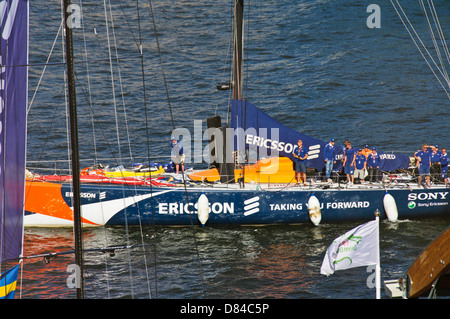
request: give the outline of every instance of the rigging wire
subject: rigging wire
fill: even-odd
[[[97,248],[84,248],[82,252],[98,252],[109,253],[111,257],[114,256],[116,250],[131,249],[148,246],[152,246],[154,244],[145,244],[133,245],[127,244],[125,245],[119,245],[109,246]],[[45,263],[49,263],[49,262],[56,257],[65,255],[74,254],[76,250],[68,250],[60,252],[52,253],[48,253],[38,254],[26,256],[22,256],[17,259],[22,260],[38,258],[43,258]]]
[[[404,17],[412,31],[414,33],[424,50],[427,54],[433,63],[441,74],[441,75],[445,77],[443,73],[433,58],[418,34],[398,1],[399,0],[396,0],[397,5],[400,6],[398,10],[392,1],[391,2],[398,15],[416,46],[428,65],[439,82],[444,89],[445,91],[445,88],[439,78],[436,74],[434,70],[426,58],[424,53],[423,53],[414,37],[411,33],[406,24],[404,20],[398,11],[399,9],[401,11]]]
[[[109,9],[111,20],[111,27],[113,36],[115,53],[116,57],[118,76],[119,84],[121,93],[120,94],[120,95],[122,99],[122,105],[125,122],[127,138],[128,142],[130,157],[133,158],[133,156],[131,148],[131,142],[128,124],[128,120],[126,111],[125,94],[123,88],[122,78],[119,58],[117,41],[116,36],[114,23],[113,14],[111,8],[110,0],[108,0],[109,2]]]
[[[149,138],[148,113],[146,87],[143,50],[142,39],[141,22],[139,6],[139,0],[136,0],[136,12],[138,19],[139,43],[138,47],[140,55],[141,69],[141,75],[143,90],[143,94],[145,114],[146,135],[147,143],[147,155],[148,163],[151,164],[150,143]],[[157,244],[153,245],[154,251],[153,250],[154,265],[155,293],[157,298],[158,289],[157,291],[157,277],[156,256],[157,254],[156,245]],[[147,258],[144,258],[145,265],[146,271],[146,276],[149,296],[152,296],[150,281],[148,273]],[[141,214],[139,214],[139,223],[140,229],[141,241],[144,242],[144,237],[142,229],[141,218]],[[151,196],[151,214],[153,220],[154,208],[154,203],[153,196]],[[150,194],[153,194],[153,187],[151,182],[150,185]],[[156,235],[152,236],[156,241]],[[154,233],[155,231],[154,227],[153,229]],[[145,255],[145,249],[144,252],[144,257]]]
[[[233,53],[234,25],[233,21],[234,9],[234,3],[230,1],[230,32],[228,49],[227,58],[226,62],[230,65],[231,65],[230,61],[232,60]],[[231,87],[233,80],[233,68],[229,66],[228,70],[229,74],[229,78],[230,88],[228,96],[228,100],[226,124],[229,125],[231,120],[230,117],[231,107],[232,93],[233,91]],[[224,72],[225,74],[225,69]]]
[[[89,101],[88,103],[92,112],[93,112],[92,100],[91,95],[90,85],[88,85],[88,93],[84,92],[84,93],[87,98],[85,98]],[[144,97],[145,95],[145,79],[144,75],[143,62],[141,63],[142,67],[142,71],[144,86]],[[198,253],[197,241],[195,245],[195,246],[197,250],[197,257],[199,261],[201,267],[199,252]],[[143,57],[142,52],[142,43],[140,46],[141,58]],[[111,8],[111,4],[109,3],[110,14],[112,20]],[[111,66],[112,57],[111,59],[111,51],[110,53],[110,57],[109,61]],[[169,106],[170,110],[171,110],[169,97],[168,96]],[[166,92],[168,94],[167,86],[165,82]],[[186,199],[187,197],[187,191],[185,187],[186,195]],[[94,117],[94,122],[92,123],[96,123],[95,120],[95,115]],[[100,129],[103,133],[103,131],[100,125]],[[105,8],[105,16],[106,14],[106,6]],[[88,78],[90,72],[88,70]],[[153,19],[153,23],[155,24],[154,20],[154,16]],[[65,62],[60,63],[65,65]],[[152,17],[153,15],[153,10],[151,10],[152,12]],[[85,49],[86,54],[87,56],[86,47]],[[155,275],[156,273],[156,266],[155,268]],[[163,61],[161,60],[161,56],[160,55],[160,61]],[[83,85],[79,87],[83,88]],[[173,123],[173,117],[172,119],[172,125]],[[193,225],[193,223],[191,220],[191,224]],[[66,78],[65,71],[64,73],[64,74]],[[194,235],[194,240],[196,240],[195,237]],[[44,76],[42,75],[41,79]],[[193,228],[194,229],[194,233],[195,233],[195,229]],[[105,6],[105,2],[104,0],[104,4]],[[155,28],[155,32],[156,34],[156,30]],[[109,48],[110,44],[108,44]],[[150,159],[150,155],[148,158]],[[202,274],[202,278],[203,280],[203,276]],[[109,36],[108,39],[109,41]],[[117,45],[116,48],[117,50]],[[66,82],[65,80],[64,83]],[[171,114],[172,116],[172,111]]]
[[[121,153],[120,139],[118,123],[117,106],[116,102],[115,83],[114,73],[112,63],[112,58],[111,47],[109,31],[109,25],[107,11],[106,0],[103,0],[104,8],[104,16],[106,28],[106,34],[108,53],[110,70],[112,94],[114,113],[116,121],[116,134],[117,142],[118,146],[119,158],[122,158]]]
[[[134,289],[132,271],[131,258],[131,254],[130,250],[127,250],[127,254],[129,267],[129,275],[131,291],[132,296],[134,296]],[[112,63],[111,50],[108,30],[109,30],[107,14],[106,2],[104,0],[105,10],[105,18],[106,26],[108,41],[108,48],[110,60],[110,65],[111,71],[113,74],[112,67]],[[114,108],[116,113],[116,131],[119,150],[119,158],[121,158],[120,142],[119,127],[117,113],[115,96],[114,89],[113,91]],[[115,35],[113,17],[112,18],[111,5],[110,0],[108,0],[108,5],[110,13],[111,28],[113,35],[116,57],[118,57],[117,50],[117,43]],[[130,243],[127,210],[125,209],[124,213],[125,217],[126,239],[128,244]],[[119,83],[120,84],[122,100],[123,102],[123,89],[119,64],[117,67],[118,71]],[[125,112],[126,133],[127,131],[128,142],[130,149],[130,156],[132,157],[131,147],[128,128],[128,124]],[[125,201],[125,187],[122,188],[123,200]],[[112,87],[116,86],[112,77]],[[123,105],[124,111],[125,109],[125,105]]]
[[[83,89],[83,85],[80,85],[81,90],[86,98],[87,101],[91,111],[93,115],[92,117],[95,122],[100,129],[107,144],[111,150],[112,150],[112,148],[110,144],[109,144],[104,131],[97,121],[96,118],[91,101],[90,92],[90,86],[89,89],[89,93],[88,93]],[[57,107],[55,107],[55,111],[53,116],[53,120],[50,122],[52,123],[54,122],[55,114],[56,116]],[[66,82],[68,81],[63,81],[64,85],[63,91],[66,90]],[[116,163],[120,162],[114,158],[113,152],[111,151],[112,156]],[[65,63],[64,59],[64,55],[63,53],[63,62],[56,64],[60,64],[64,65]],[[62,38],[63,50],[62,48],[63,52],[64,53],[64,38]],[[45,65],[45,66],[50,65],[48,62],[50,58],[49,56]],[[45,143],[49,140],[49,136],[47,134],[47,138],[45,139]],[[67,96],[65,93],[64,96],[66,100],[66,107],[67,105]],[[69,155],[69,167],[70,165],[70,151],[68,151]],[[41,154],[46,149],[43,146]],[[66,78],[66,74],[64,69],[64,78]],[[51,52],[52,51],[53,51],[54,46],[53,44]],[[42,73],[41,78],[42,79],[43,78],[43,74]],[[141,217],[141,213],[139,213],[139,217]],[[146,246],[143,243],[142,247]],[[58,34],[55,40],[55,42],[58,36]],[[130,185],[126,185],[127,188]],[[85,50],[86,54],[87,56],[87,52]],[[126,217],[126,212],[125,214],[125,219]],[[142,228],[141,230],[141,235],[142,233]],[[83,27],[83,31],[84,33],[84,29]],[[146,264],[146,260],[145,258],[145,262]],[[108,293],[109,295],[109,291],[108,289]],[[63,10],[60,11],[63,12]],[[148,294],[151,295],[151,293]],[[110,8],[111,10],[111,5]],[[67,120],[67,115],[66,118]],[[128,230],[127,233],[128,235]],[[145,253],[145,248],[144,251]],[[146,268],[147,270],[147,265]]]
[[[232,82],[232,72],[231,63],[233,47],[233,18],[232,20],[233,14],[233,4],[234,3],[230,2],[230,32],[228,44],[226,52],[226,57],[224,63],[223,72],[221,78],[225,78],[226,76],[226,71],[228,74],[227,76],[228,78],[227,84],[231,86]],[[231,104],[231,102],[232,90],[229,90],[229,96],[228,100],[226,124],[229,125],[229,115]],[[215,108],[214,115],[217,115],[217,108],[218,110],[219,103],[217,103]]]
[[[247,30],[246,35],[247,33],[246,39],[245,54],[246,56],[243,62],[245,62],[245,73],[243,82],[245,83],[244,86],[243,91],[245,91],[245,93],[243,92],[242,96],[246,98],[244,99],[247,100],[248,99],[248,95],[249,65],[249,52],[250,24],[250,0],[248,2],[247,8],[248,6],[247,13]]]
[[[172,123],[172,128],[175,129],[173,118],[172,109],[170,104],[170,100],[167,86],[165,73],[163,68],[162,57],[159,42],[154,14],[153,8],[151,0],[149,0],[149,5],[154,31],[155,37],[157,44],[159,58],[161,69],[163,75],[164,83],[171,117]],[[194,214],[189,214],[190,218],[191,225],[191,229],[193,234],[194,245],[197,257],[199,269],[201,275],[202,289],[204,296],[205,294],[205,282],[203,272],[198,245],[196,234],[196,229],[195,229],[192,216]],[[189,203],[189,201],[186,183],[185,176],[184,172],[182,172],[183,180],[184,192],[185,190],[186,203]],[[153,200],[152,202],[152,215],[153,213]],[[190,208],[192,206],[187,206]]]
[[[442,71],[442,75],[449,85],[450,83],[448,79],[448,76],[440,50],[431,24],[430,18],[428,17],[428,13],[422,0],[419,1],[423,12],[426,18],[432,41],[439,60]],[[441,25],[437,23],[436,18],[437,17],[434,13],[429,0],[428,0],[428,4],[430,8],[430,13],[432,17],[439,36],[441,41],[443,40],[439,31]],[[445,51],[444,49],[444,53],[445,55]],[[445,44],[444,47],[445,49]]]
[[[47,62],[44,64],[44,68],[41,74],[37,85],[35,89],[34,93],[27,110],[27,118],[28,116],[40,86],[44,77],[47,66],[50,65],[49,61],[52,55],[56,45],[57,41],[62,29],[64,19],[65,18],[61,17],[61,23],[59,27],[58,31],[53,42],[49,53],[47,58]],[[47,143],[50,139],[50,129],[55,121],[56,116],[59,105],[57,103],[54,109],[53,116],[49,117],[50,119],[50,127],[47,126],[46,129],[47,134],[43,137],[43,147],[40,148],[41,150],[39,157],[38,162],[41,162],[42,157],[44,152],[45,152]],[[63,94],[65,98],[65,102],[64,104],[67,112],[67,95],[63,93],[66,89],[66,81],[63,81],[64,85],[59,95]],[[22,262],[21,271],[21,282],[20,287],[23,287],[22,283],[23,277],[23,271],[24,265]],[[29,188],[24,195],[24,204],[25,206],[26,199],[31,188]],[[61,39],[62,43],[62,49],[64,53],[64,39],[64,38],[62,35]],[[63,60],[60,64],[65,65],[64,54],[63,55]],[[70,171],[70,155],[69,157],[68,163]],[[61,3],[61,13],[63,13],[62,6],[62,0]],[[20,299],[22,295],[22,288],[20,291]],[[64,78],[66,78],[65,68],[64,70]],[[67,119],[67,113],[66,116]]]
[[[173,120],[173,115],[169,94],[164,67],[162,61],[162,57],[156,25],[156,24],[154,16],[153,7],[151,1],[152,0],[149,0],[149,6],[152,18],[153,27],[154,31],[157,48],[159,59],[159,61],[162,73],[164,85],[168,103],[170,114],[172,126],[172,129],[175,129],[174,118]]]
[[[84,48],[84,52],[86,57],[88,56],[87,51],[87,45],[85,28],[84,23],[84,18],[82,0],[78,1],[80,2],[81,21],[83,40]],[[91,89],[90,74],[89,63],[86,63],[87,82],[88,88],[88,100],[87,100],[89,105],[92,105],[92,98]],[[94,152],[94,156],[95,160],[94,163],[97,164],[97,160],[98,156],[97,151],[96,140],[95,127],[93,119],[91,117],[92,133],[93,146]]]
[[[88,90],[87,94],[85,94],[88,106],[91,110],[93,109],[92,100],[91,81],[89,63],[88,61],[85,65],[86,67],[86,74],[87,80]],[[85,24],[85,18],[84,20],[85,15],[83,11],[83,1],[81,0],[79,1],[81,16],[81,23],[85,56],[88,57],[88,53],[87,46]],[[91,117],[92,135],[94,154],[94,165],[98,163],[98,157],[96,141],[97,142],[95,131],[95,124],[94,117]],[[110,278],[108,268],[109,270],[108,259],[104,258],[106,273],[106,281],[108,300],[110,297]],[[103,232],[104,236],[106,242],[108,242],[107,237],[107,233],[105,228],[103,228]],[[101,205],[101,213],[103,217],[104,215],[103,208]],[[83,88],[83,86],[80,87]]]
[[[438,28],[438,32],[441,40],[443,44],[444,51],[446,55],[448,64],[450,65],[450,53],[447,45],[445,44],[447,43],[441,26],[440,23],[436,10],[434,6],[434,4],[431,0],[430,7],[432,10],[435,21]]]
[[[405,27],[412,40],[422,56],[439,83],[446,93],[450,100],[450,93],[449,93],[439,77],[436,73],[434,69],[428,60],[426,56],[427,55],[431,60],[439,72],[444,78],[450,88],[450,82],[448,78],[444,75],[444,71],[440,69],[423,42],[410,21],[407,16],[399,2],[395,0],[396,4],[395,5],[393,0],[390,1],[401,21]],[[446,47],[446,42],[442,44]],[[417,39],[412,34],[413,32]],[[420,42],[420,47],[418,43],[418,42]],[[422,51],[421,46],[424,50]],[[423,51],[427,54],[425,55]],[[399,11],[401,11],[401,15]]]
[[[92,117],[102,133],[105,141],[111,151],[111,153],[114,162],[118,165],[120,160],[116,159],[112,150],[111,144],[109,144],[104,131],[101,125],[97,122],[95,113],[93,109],[92,104],[89,101],[88,104],[92,113]],[[134,291],[132,277],[131,257],[129,249],[128,251],[128,260],[130,272],[130,283],[131,287],[132,295],[134,295]],[[109,58],[110,66],[110,71],[112,75],[112,79],[114,76],[114,72],[112,66],[112,61],[110,48],[109,33],[108,35],[108,45],[110,60]],[[129,243],[129,234],[128,227],[127,212],[126,207],[124,212],[126,231],[127,240]],[[103,3],[104,7],[105,19],[108,30],[107,7],[105,0]],[[125,188],[131,189],[129,185],[124,185],[123,189],[122,187],[124,201],[125,199]],[[84,90],[82,85],[80,85],[82,91],[86,97],[87,100],[90,100],[88,96]],[[111,19],[112,21],[111,5],[109,1],[108,2],[109,6],[111,15]],[[106,241],[108,236],[105,235]],[[116,117],[116,124],[117,122],[117,115]],[[109,288],[108,289],[108,296],[109,294]],[[120,73],[118,77],[121,77]],[[112,85],[114,86],[114,80]],[[115,99],[115,94],[113,94],[113,95]],[[109,287],[109,281],[107,286]],[[114,103],[115,107],[117,105]]]
[[[116,99],[114,77],[114,73],[112,64],[111,41],[110,42],[109,26],[106,0],[103,1],[104,11],[104,16],[106,28],[106,32],[108,52],[110,69],[111,78],[111,82],[113,102],[114,109],[116,121],[116,133],[118,146],[119,158],[121,158],[120,136],[119,133],[118,120]],[[129,272],[131,295],[134,296],[134,289],[132,277],[131,256],[129,249],[127,252],[129,268]],[[128,215],[126,209],[124,212],[125,221],[126,237],[127,243],[130,243],[128,224]],[[125,199],[125,189],[123,186],[122,191],[122,195],[124,201]],[[113,21],[111,21],[111,27],[113,30]],[[108,1],[109,7],[111,6],[110,1]]]
[[[121,9],[126,22],[134,40],[137,48],[139,52],[139,58],[141,62],[141,70],[143,86],[143,97],[144,101],[145,117],[147,144],[148,147],[147,152],[147,159],[149,163],[151,162],[149,146],[150,144],[149,140],[148,127],[147,105],[146,90],[145,79],[143,58],[142,41],[138,42],[133,32],[128,19],[121,2],[119,0],[119,5]],[[144,257],[144,261],[146,272],[148,287],[148,293],[150,297],[152,296],[149,277],[148,276],[148,270],[146,254],[145,249],[143,249]],[[144,238],[142,223],[142,214],[139,205],[136,205],[138,212],[141,240],[143,244]],[[140,39],[142,39],[141,35],[139,6],[137,1],[137,11],[139,31]],[[154,209],[153,200],[151,197],[151,205],[152,217]],[[154,254],[154,258],[156,258],[156,245],[153,245],[155,253]],[[155,266],[155,286],[157,285],[156,274],[156,266]],[[150,193],[152,193],[152,185],[150,182]],[[130,187],[128,184],[124,187]],[[157,238],[154,235],[153,238]],[[156,260],[155,261],[155,265],[156,265]],[[157,295],[157,289],[156,292]]]
[[[62,28],[64,20],[62,20],[59,27],[58,31],[54,40],[52,46],[48,55],[46,63],[45,62],[44,67],[39,79],[38,84],[37,84],[27,110],[27,116],[33,104],[35,98],[38,91],[43,78],[46,71],[47,66],[49,65],[49,61],[52,55],[54,49],[56,45],[56,43]]]
[[[103,131],[101,124],[100,126],[96,119],[95,113],[93,110],[92,105],[89,101],[88,104],[90,108],[93,115],[92,118],[96,121],[97,125],[100,129],[100,130],[103,134],[103,136],[107,144],[111,150],[111,153],[114,160],[118,165],[119,161],[116,159],[115,158],[113,154],[111,145],[108,143],[108,139],[106,137],[104,130]],[[87,100],[89,100],[88,95],[83,89],[83,87],[84,86],[80,85],[81,90],[85,96]],[[127,215],[125,211],[125,218],[127,218]],[[129,264],[131,259],[129,257]],[[129,185],[124,186],[127,187],[129,187]],[[127,231],[127,236],[128,234],[128,229]],[[126,224],[127,225],[128,225],[127,221]],[[64,83],[66,82],[65,80]],[[108,292],[109,294],[109,289]]]

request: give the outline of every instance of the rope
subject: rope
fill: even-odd
[[[417,38],[421,45],[423,49],[436,67],[441,75],[446,79],[447,83],[449,83],[444,74],[437,64],[424,44],[409,20],[406,14],[401,6],[398,2],[398,0],[394,1],[398,4],[398,9],[392,0],[390,1],[400,19],[417,48],[427,64],[439,83],[446,93],[450,100],[450,94],[445,87],[439,77],[436,73],[419,46],[419,45],[409,29],[405,21],[407,21],[410,28]],[[405,19],[404,21],[399,11],[401,11]]]
[[[133,157],[131,147],[131,141],[129,132],[128,121],[126,110],[126,105],[124,97],[124,92],[123,88],[121,72],[120,67],[120,63],[115,32],[114,21],[112,13],[111,8],[110,0],[108,0],[109,4],[109,8],[111,20],[111,27],[113,36],[115,52],[117,65],[118,74],[120,90],[121,91],[122,103],[123,110],[126,129],[127,138],[128,142],[130,157]]]
[[[110,68],[111,84],[113,103],[114,111],[116,122],[116,135],[118,146],[119,158],[121,158],[121,152],[120,141],[117,111],[116,98],[114,80],[114,75],[112,63],[112,59],[111,48],[109,30],[109,26],[107,14],[106,0],[103,1],[104,5],[104,14],[105,18],[106,30],[107,43],[109,60]]]
[[[114,108],[116,120],[116,132],[119,151],[119,158],[121,158],[120,139],[118,123],[117,107],[115,95],[114,74],[112,64],[112,58],[109,33],[108,18],[106,0],[104,0],[104,9],[106,28],[108,48],[108,52],[110,61],[110,67],[112,87],[112,91]],[[129,269],[130,284],[131,292],[132,296],[134,296],[134,289],[132,277],[131,257],[130,250],[127,250]],[[111,4],[109,0],[108,3],[111,20],[111,27],[113,31],[113,35],[114,43],[116,50],[116,56],[118,59],[117,44],[114,29],[114,25],[113,18],[111,10]],[[128,244],[130,241],[129,234],[127,212],[125,208],[124,214],[125,220],[126,237]],[[125,104],[123,100],[123,88],[121,78],[120,69],[118,66],[120,89],[121,87],[123,106],[125,110]],[[127,126],[127,132],[128,140],[130,148],[130,155],[132,158],[131,150],[131,146],[128,129],[128,124]],[[125,201],[125,186],[122,189],[122,196]],[[146,263],[146,258],[144,258],[144,262]],[[151,293],[149,289],[149,293],[151,297]],[[147,271],[147,265],[145,266]],[[142,233],[142,227],[141,230]]]
[[[45,64],[44,63],[44,68],[42,72],[32,98],[29,104],[29,106],[27,110],[27,116],[32,106],[37,93],[41,83],[47,67],[49,63],[49,61],[51,57],[61,30],[63,23],[64,20],[62,20],[55,38],[51,48]]]
[[[433,19],[435,20],[435,24],[436,24],[439,36],[443,45],[444,51],[447,58],[447,62],[448,62],[450,66],[450,53],[447,45],[445,44],[447,43],[443,32],[441,27],[439,19],[434,6],[433,2],[431,0],[431,3],[429,3],[430,7],[430,9],[433,15]],[[448,75],[447,78],[448,80]]]
[[[139,1],[137,0],[136,3],[136,11],[138,19],[139,41],[138,47],[140,54],[141,69],[141,73],[143,89],[143,93],[145,114],[145,118],[147,146],[147,154],[148,162],[151,163],[150,150],[149,132],[148,123],[148,111],[147,102],[146,87],[144,67],[142,39],[141,26],[141,22],[139,6]],[[154,266],[155,293],[155,297],[157,297],[158,290],[157,289],[157,276],[156,257],[157,253],[156,248],[156,244],[153,245],[154,249],[153,254],[154,262],[155,268]],[[144,258],[145,265],[146,269],[146,277],[148,285],[149,296],[151,296],[150,282],[147,269],[147,258]],[[144,239],[141,221],[141,215],[139,210],[139,219],[141,240],[143,243]],[[154,206],[153,195],[151,198],[151,204],[152,220],[153,218],[154,210]],[[153,194],[153,187],[151,182],[150,185],[150,193]],[[152,236],[155,240],[156,240],[156,236]],[[145,255],[145,249],[144,251],[144,257]]]
[[[84,95],[88,101],[88,104],[93,115],[92,117],[93,121],[93,124],[96,123],[102,133],[108,147],[112,150],[112,148],[110,144],[109,145],[108,140],[105,135],[105,131],[103,130],[101,125],[97,122],[95,114],[92,107],[90,89],[90,85],[89,88],[88,93],[83,89],[83,85],[80,85],[81,91]],[[49,63],[48,62],[49,60],[52,52],[53,52],[57,39],[58,36],[61,29],[61,25],[57,35],[52,47],[50,55],[47,60],[47,63],[44,64],[45,69],[48,65],[53,65]],[[107,21],[107,12],[106,3],[104,0],[105,12],[105,18]],[[112,69],[112,62],[111,51],[110,53],[110,57],[109,59],[111,68],[111,72],[113,72]],[[65,64],[64,58],[63,58],[63,62],[57,63],[52,63],[56,65],[61,64]],[[53,119],[55,118],[55,115],[57,111],[57,107],[55,105],[55,111],[53,115]],[[47,136],[44,140],[44,145],[49,139],[48,134]],[[145,257],[144,259],[146,269],[148,268],[147,265],[147,261]],[[41,80],[39,81],[39,85],[40,84],[44,74],[45,70],[44,71],[41,76]],[[111,14],[111,5],[109,1],[110,0],[108,0],[110,12]],[[142,226],[141,228],[141,238],[143,239],[144,235],[143,237]],[[149,287],[149,295],[151,296],[150,284]],[[131,259],[129,255],[129,264],[131,265]],[[44,146],[43,148],[41,148],[42,152],[44,152],[45,148]],[[70,152],[69,150],[68,153],[68,157],[70,158]],[[90,61],[88,61],[84,61],[80,63],[86,63]],[[64,86],[63,90],[65,89],[65,85],[66,81],[64,81]],[[128,239],[128,227],[127,229],[127,241]],[[63,53],[64,51],[64,40],[63,42]],[[69,158],[68,162],[70,167],[70,159]],[[125,219],[127,216],[126,211],[125,213]],[[140,211],[139,213],[139,218],[141,218]],[[128,185],[124,187],[126,187],[130,188],[130,186]],[[117,61],[119,61],[118,55],[117,57]],[[113,155],[112,156],[113,160],[115,159]],[[99,159],[96,156],[95,160]],[[142,247],[146,246],[143,243]],[[131,267],[130,268],[130,276],[131,274]],[[38,88],[36,88],[36,92],[38,91]],[[65,93],[64,95],[66,99],[67,99]],[[84,27],[83,29],[83,35],[84,33]],[[87,51],[85,46],[85,52]],[[145,84],[144,86],[144,92],[145,90]],[[28,112],[31,108],[31,106],[28,110]],[[51,132],[48,129],[47,132]],[[41,160],[37,161],[41,163]],[[115,163],[118,163],[117,159]],[[109,286],[109,280],[108,282],[108,288]],[[108,290],[108,296],[109,294],[109,288]],[[111,150],[111,154],[114,154],[113,153]],[[112,13],[111,15],[111,20],[112,18]],[[141,61],[142,59],[142,54],[141,56]],[[67,105],[67,100],[65,104]],[[109,43],[108,41],[108,45],[109,47]],[[117,51],[116,49],[116,53],[117,55]],[[89,73],[88,71],[88,75],[89,77]],[[80,84],[78,80],[78,84]],[[35,92],[34,96],[36,96]],[[53,123],[52,119],[51,123]],[[144,248],[144,252],[145,254],[145,250]],[[87,52],[86,55],[87,57]],[[65,70],[64,73],[65,75]],[[54,162],[56,161],[51,161]],[[64,57],[64,53],[63,56]]]
[[[82,1],[80,0],[81,22],[83,38],[84,50],[86,58],[88,56],[87,47],[86,34],[84,25],[84,21],[83,16],[84,18]],[[96,140],[95,127],[93,118],[91,118],[92,132],[92,136],[94,152],[94,157],[95,159],[94,164],[96,164],[98,155],[97,154]],[[86,63],[87,80],[88,86],[88,105],[92,105],[91,84],[90,80],[90,76],[89,63]]]
[[[163,76],[165,89],[167,97],[169,108],[172,124],[172,128],[175,129],[171,105],[170,104],[170,100],[166,80],[166,78],[163,66],[161,52],[158,38],[156,25],[151,0],[149,0],[150,14],[151,12],[153,26],[156,40],[159,58],[161,69]],[[192,215],[194,214],[189,214],[190,217],[191,227],[193,234],[194,245],[196,252],[199,269],[201,274],[203,295],[205,295],[205,288],[203,271],[196,236],[196,229],[194,226]],[[186,200],[186,203],[189,203],[188,194],[186,186],[186,182],[185,177],[183,171],[183,182]],[[152,201],[152,213],[153,211],[153,199]]]
[[[159,41],[154,14],[152,5],[151,0],[149,0],[149,5],[152,18],[152,20],[154,31],[157,47],[160,65],[163,77],[163,80],[166,94],[169,108],[172,126],[173,129],[175,129],[174,121],[169,95],[167,84],[166,77],[164,70],[164,67],[162,62],[162,58]]]
[[[418,1],[421,5],[423,11],[427,20],[430,33],[433,44],[438,56],[439,61],[441,66],[442,72],[444,78],[447,82],[449,85],[448,75],[444,65],[444,61],[442,60],[442,56],[438,45],[434,33],[427,11],[423,2],[423,0]],[[437,15],[434,14],[435,12],[431,6],[430,1],[428,1],[429,3],[431,14],[439,36],[442,42],[442,37],[440,31],[439,33],[440,25],[440,24],[436,21]],[[445,50],[445,44],[444,47],[444,53],[446,53]]]

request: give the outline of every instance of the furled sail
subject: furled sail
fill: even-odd
[[[231,106],[231,118],[230,125],[235,131],[234,150],[240,152],[245,152],[246,149],[252,149],[257,151],[264,156],[276,156],[293,158],[292,153],[297,144],[297,140],[302,140],[303,146],[307,148],[308,152],[308,167],[312,167],[321,170],[324,166],[323,153],[323,149],[326,143],[323,141],[306,135],[286,127],[246,100],[233,100]]]
[[[307,166],[318,170],[322,170],[324,166],[323,150],[326,144],[324,141],[293,130],[280,123],[251,103],[245,100],[233,100],[231,106],[231,118],[230,125],[234,132],[234,150],[240,153],[245,153],[248,149],[258,151],[261,157],[268,156],[276,156],[293,158],[292,153],[299,139],[303,141],[303,146],[307,148],[308,152],[308,161]],[[380,170],[385,171],[394,171],[398,169],[407,169],[409,164],[409,156],[400,154],[385,153],[379,150],[380,160]],[[336,144],[335,153],[336,157],[343,153],[344,146]],[[334,169],[339,171],[342,167],[339,161],[335,165]]]
[[[1,0],[0,5],[1,24],[0,63],[0,175],[0,193],[1,197],[0,204],[0,262],[11,259],[17,259],[22,253],[25,170],[26,150],[26,121],[28,65],[28,7],[29,1],[23,0]]]

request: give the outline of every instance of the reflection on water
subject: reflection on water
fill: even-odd
[[[25,259],[23,263],[23,278],[21,294],[23,298],[75,298],[77,293],[66,288],[66,281],[69,274],[66,271],[68,265],[75,262],[73,255],[63,255],[58,257],[49,263],[45,263],[43,258],[37,258]],[[41,254],[67,251],[73,249],[73,233],[71,229],[47,229],[26,229],[24,239],[24,256],[31,256]]]
[[[245,268],[245,277],[254,277],[255,282],[265,281],[264,289],[246,293],[244,288],[240,289],[240,293],[244,295],[252,295],[256,297],[282,298],[293,294],[298,290],[306,290],[310,288],[312,283],[310,274],[311,268],[307,265],[306,257],[300,247],[291,245],[281,244],[274,244],[259,252],[257,257]]]
[[[333,240],[359,223],[318,226],[305,225],[250,227],[146,227],[142,229],[131,227],[128,231],[123,227],[85,229],[84,248],[103,248],[107,246],[132,245],[146,245],[134,248],[116,250],[113,255],[97,251],[84,253],[86,298],[288,298],[373,298],[376,293],[365,284],[369,274],[364,267],[338,272],[328,277],[320,275],[320,268],[326,250]],[[380,236],[382,280],[399,278],[431,240],[450,224],[447,218],[417,221],[401,221],[395,224],[385,221],[380,222]],[[76,298],[76,291],[67,287],[67,267],[74,262],[74,255],[61,255],[46,264],[40,258],[24,260],[22,298]],[[25,256],[53,252],[61,252],[73,249],[72,229],[30,228],[25,231]]]

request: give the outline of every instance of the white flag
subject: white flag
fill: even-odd
[[[349,231],[343,235],[335,239],[331,245],[328,248],[321,267],[321,274],[329,276],[338,270],[370,265],[375,265],[379,263],[379,224],[378,220],[374,220],[359,226]]]

